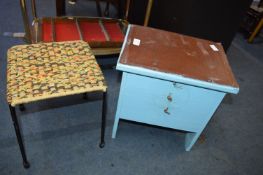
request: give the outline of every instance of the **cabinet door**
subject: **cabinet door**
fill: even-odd
[[[195,132],[201,130],[206,124],[225,94],[219,92],[178,83],[133,74],[125,73],[123,77],[122,87],[121,87],[119,111],[120,111],[119,117],[125,119],[149,124],[172,128]]]

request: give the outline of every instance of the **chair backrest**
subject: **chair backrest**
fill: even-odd
[[[29,22],[29,18],[27,10],[26,1],[27,0],[20,0],[20,4],[23,20],[25,31],[25,38],[26,42],[31,43],[32,39],[31,27],[31,23]],[[153,0],[148,0],[148,2],[145,17],[144,22],[144,26],[147,26],[148,24],[151,12],[152,4],[153,4]],[[31,11],[33,18],[33,23],[37,21],[37,13],[35,0],[31,0]],[[130,6],[130,0],[126,0],[126,3],[125,15],[124,17],[126,21],[128,18]]]
[[[145,16],[144,21],[144,26],[147,26],[149,21],[150,16],[153,2],[153,0],[148,0],[148,2]],[[125,15],[125,20],[127,20],[129,15],[130,3],[131,0],[126,0],[126,4]]]
[[[20,0],[20,6],[23,20],[25,32],[25,38],[26,42],[30,43],[31,41],[31,37],[30,26],[29,19],[27,11],[26,1],[24,0]],[[32,1],[31,2],[32,4]]]

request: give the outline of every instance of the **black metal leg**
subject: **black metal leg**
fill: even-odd
[[[87,93],[83,93],[83,99],[88,99],[88,94]]]
[[[25,154],[25,149],[24,147],[22,138],[19,125],[16,114],[15,109],[15,108],[10,105],[9,106],[9,107],[11,114],[12,119],[16,134],[17,139],[20,149],[23,160],[23,164],[24,168],[29,168],[30,166],[29,162],[27,161],[26,152]]]
[[[105,135],[105,130],[106,120],[107,104],[107,92],[103,92],[103,99],[102,114],[101,129],[101,141],[99,146],[101,147],[99,148],[103,148],[105,145],[104,137]]]
[[[66,13],[65,0],[56,0],[56,12],[57,16],[64,16]]]
[[[100,4],[100,0],[96,0],[96,4],[97,12],[98,17],[102,17],[102,13]]]
[[[21,111],[25,111],[25,107],[24,104],[20,104],[19,107],[20,112]]]
[[[110,2],[108,1],[107,0],[106,5],[104,12],[104,16],[106,17],[109,17],[109,12]]]

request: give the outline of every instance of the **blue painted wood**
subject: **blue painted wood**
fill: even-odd
[[[120,59],[122,58],[122,54],[124,50],[125,46],[128,42],[130,43],[131,41],[128,41],[128,35],[131,29],[131,25],[129,25],[127,31],[127,35],[125,36],[124,43],[121,50],[116,69],[121,71],[133,73],[145,76],[167,80],[182,83],[196,86],[215,90],[225,92],[236,94],[239,92],[239,88],[234,87],[215,83],[213,82],[208,82],[190,78],[188,77],[184,77],[183,75],[167,73],[158,71],[159,70],[153,70],[145,68],[138,66],[133,66],[125,64],[120,63]]]
[[[203,122],[200,126],[199,130],[196,132],[191,133],[187,133],[185,139],[185,149],[186,151],[190,151],[193,146],[202,132],[205,127],[209,121],[220,104],[223,99],[225,95],[225,93],[221,93],[219,92],[212,98],[214,99],[210,99],[209,103],[208,103],[206,108],[201,110],[204,110],[205,115],[203,115],[207,117],[207,120],[203,120]],[[200,110],[202,109],[198,109],[196,110]],[[208,99],[203,99],[206,100]]]
[[[185,139],[185,148],[188,152],[193,146],[218,107],[226,93],[231,93],[238,94],[239,88],[194,79],[175,74],[167,73],[156,70],[152,70],[137,66],[128,65],[119,63],[124,48],[123,46],[117,65],[117,69],[123,72],[123,74],[118,103],[113,129],[112,134],[112,138],[115,138],[120,118],[121,119],[129,120],[154,125],[187,131]],[[132,41],[127,41],[127,34],[124,43]],[[129,34],[130,25],[127,32]]]
[[[159,79],[124,72],[123,75],[119,98],[117,110],[112,134],[112,138],[115,138],[118,125],[119,119],[123,119],[154,125],[176,129],[192,132],[186,136],[186,142],[185,146],[187,151],[189,151],[210,119],[226,93],[183,84]]]
[[[121,110],[123,109],[122,105],[125,100],[121,94],[123,94],[124,91],[125,93],[125,88],[124,88],[126,85],[126,75],[127,74],[123,73],[121,86],[120,88],[120,92],[118,101],[116,114],[112,133],[112,138],[116,138],[116,134],[117,130],[120,117]]]
[[[201,134],[201,131],[197,132],[189,133],[186,133],[185,142],[185,149],[186,151],[190,151],[193,146],[198,139]]]
[[[116,69],[122,71],[138,74],[155,78],[157,78],[172,81],[187,84],[201,87],[215,90],[225,92],[236,94],[239,92],[239,88],[218,84],[211,82],[207,82],[199,80],[186,77],[185,77],[181,75],[173,74],[162,72],[152,70],[140,67],[133,66],[122,64],[118,62]]]
[[[120,96],[124,99],[130,99],[128,100],[123,100],[121,104],[122,104],[119,114],[121,118],[161,126],[190,131],[199,131],[201,126],[205,125],[211,116],[210,111],[206,108],[213,109],[214,107],[214,100],[224,96],[224,93],[217,91],[213,91],[206,89],[158,79],[151,78],[134,74],[124,73],[125,84],[121,87],[122,89]],[[170,95],[171,101],[168,100]],[[164,112],[166,108],[168,112]]]

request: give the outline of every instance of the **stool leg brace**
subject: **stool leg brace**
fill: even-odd
[[[20,131],[20,127],[18,121],[15,109],[16,108],[10,105],[9,106],[9,107],[12,119],[16,134],[17,139],[19,146],[23,161],[23,165],[26,169],[30,167],[30,165],[27,159],[27,158],[24,145],[23,142],[22,136]],[[107,92],[103,92],[103,97],[102,114],[101,131],[101,138],[100,142],[99,147],[102,148],[105,146],[104,136],[105,136],[106,116],[107,108]]]

